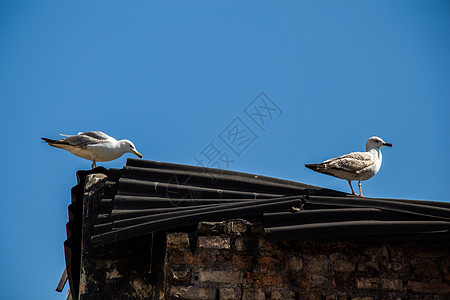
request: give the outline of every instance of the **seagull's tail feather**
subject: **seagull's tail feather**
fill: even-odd
[[[327,163],[320,163],[316,164],[305,164],[305,168],[306,167],[316,172],[322,173],[325,174],[334,176],[333,174],[329,172],[329,169]]]
[[[41,139],[49,144],[52,143],[56,143],[59,141],[51,139],[42,137]]]
[[[42,137],[41,139],[47,143],[48,143],[48,145],[59,148],[61,148],[60,145],[68,145],[68,143],[60,140],[55,140],[47,138]]]
[[[305,164],[305,168],[306,167],[316,172],[317,172],[328,175],[337,177],[330,171],[330,170],[327,163],[320,163],[316,164]]]
[[[306,167],[314,171],[319,172],[324,171],[325,169],[325,165],[322,163],[318,163],[320,164],[305,164],[305,168]]]

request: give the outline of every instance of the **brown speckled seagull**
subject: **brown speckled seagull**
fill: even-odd
[[[360,192],[359,196],[363,196],[361,189],[361,182],[369,179],[375,175],[380,169],[382,161],[382,155],[380,149],[382,146],[392,147],[392,144],[384,142],[381,138],[375,136],[368,139],[366,143],[366,152],[354,152],[324,161],[323,163],[313,164],[305,164],[306,167],[314,171],[347,180],[351,188],[353,195],[356,195],[351,184],[351,181],[358,181],[359,191]]]

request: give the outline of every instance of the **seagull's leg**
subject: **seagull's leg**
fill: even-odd
[[[351,182],[352,181],[348,180],[349,186],[350,184],[351,190],[353,195],[357,195],[354,191],[352,185],[351,186]]]
[[[359,196],[363,197],[361,187],[361,181],[358,181],[359,191],[360,192]]]
[[[91,166],[91,167],[93,170],[96,166],[96,162],[94,158],[92,165]]]

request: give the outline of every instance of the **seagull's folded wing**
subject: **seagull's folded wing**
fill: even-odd
[[[87,135],[81,134],[83,135],[79,135],[67,137],[60,140],[58,141],[60,142],[71,146],[78,147],[86,147],[87,145],[96,144],[107,142],[107,140],[100,140],[96,138]]]
[[[87,132],[81,132],[77,134],[80,136],[86,136],[99,140],[110,140],[111,138],[110,136],[100,131],[91,131]]]
[[[340,156],[337,158],[330,159],[324,162],[326,164],[326,168],[330,170],[336,170],[354,173],[358,173],[368,167],[372,166],[375,162],[372,157],[370,153],[364,152],[355,152]]]

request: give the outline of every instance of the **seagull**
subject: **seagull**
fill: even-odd
[[[359,191],[360,192],[359,196],[363,196],[361,189],[361,182],[369,179],[375,175],[380,169],[382,161],[382,155],[380,149],[382,146],[392,147],[392,144],[384,142],[380,137],[372,136],[366,143],[366,152],[354,152],[324,161],[323,163],[313,164],[305,164],[306,167],[314,171],[347,180],[351,188],[353,195],[358,195],[354,192],[351,181],[358,181]]]
[[[116,139],[100,131],[90,131],[88,132],[79,132],[78,135],[72,135],[60,134],[66,137],[59,140],[55,140],[47,138],[40,138],[53,147],[60,148],[68,151],[75,155],[92,161],[92,168],[96,167],[96,161],[102,162],[114,160],[126,153],[133,153],[142,159],[142,156],[136,149],[135,145],[130,141],[125,139],[117,141]]]

